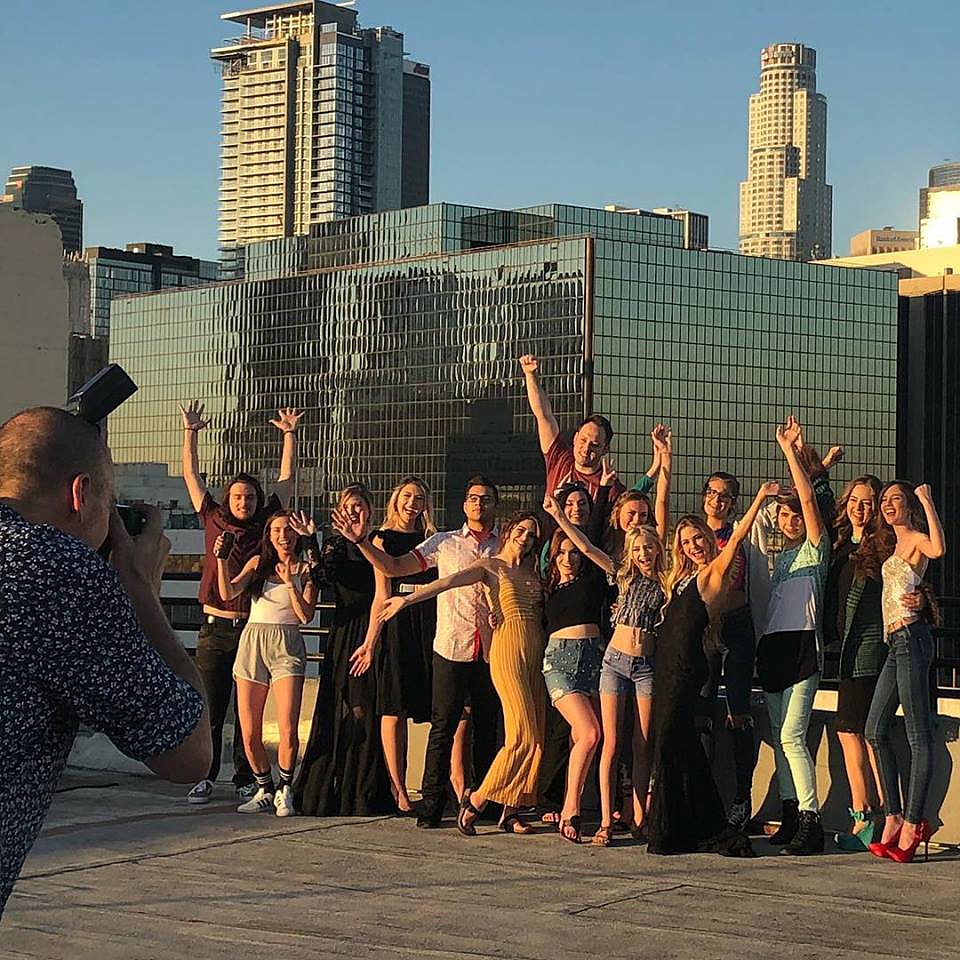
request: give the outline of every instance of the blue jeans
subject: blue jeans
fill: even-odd
[[[820,674],[815,674],[777,693],[765,693],[770,720],[779,791],[781,800],[798,800],[799,810],[818,812],[815,767],[806,740],[814,699],[819,684]]]
[[[923,622],[909,624],[887,636],[891,650],[881,671],[866,723],[865,735],[875,751],[881,782],[885,810],[888,815],[903,814],[906,820],[916,825],[922,819],[933,768],[933,749],[929,673],[933,658],[934,641],[928,626]],[[898,707],[902,702],[907,738],[911,754],[911,765],[905,812],[901,801],[899,771],[890,736],[890,729]]]

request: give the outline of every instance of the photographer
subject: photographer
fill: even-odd
[[[188,783],[204,773],[211,761],[211,739],[200,679],[165,618],[154,586],[167,549],[158,512],[149,510],[142,534],[131,540],[114,508],[113,465],[96,427],[55,407],[22,411],[0,426],[0,736],[4,760],[0,771],[0,913],[41,826],[81,721],[107,734],[124,754],[143,762],[161,778]],[[95,552],[109,534],[112,551],[109,565]]]
[[[219,590],[214,546],[220,535],[229,535],[233,545],[228,553],[240,567],[258,554],[266,520],[272,514],[286,507],[289,501],[297,459],[296,429],[302,414],[291,408],[279,409],[277,419],[269,421],[283,436],[279,478],[269,499],[254,476],[239,474],[225,486],[223,504],[217,502],[201,478],[198,462],[198,433],[208,425],[202,403],[193,401],[180,409],[184,431],[183,452],[183,476],[192,504],[202,520],[205,536],[205,556],[199,592],[204,616],[196,646],[196,664],[202,678],[209,706],[213,745],[213,758],[210,768],[186,795],[189,803],[200,804],[209,803],[220,768],[223,726],[234,685],[232,673],[240,636],[248,619],[250,600],[248,593],[229,599],[222,597]],[[245,802],[253,797],[257,789],[253,772],[245,754],[238,713],[235,702],[233,751],[234,781],[238,801]]]

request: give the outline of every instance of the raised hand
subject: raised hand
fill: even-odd
[[[402,596],[396,596],[390,598],[384,602],[379,611],[377,617],[379,623],[384,624],[398,614],[405,607],[405,598]]]
[[[918,485],[915,489],[915,493],[922,505],[932,505],[933,502],[931,484],[925,483]]]
[[[802,436],[802,428],[800,423],[795,416],[789,415],[783,425],[778,425],[777,430],[777,439],[781,446],[786,444],[795,448],[800,443]]]
[[[300,537],[308,537],[315,536],[317,532],[317,527],[315,521],[305,511],[291,512],[288,521],[289,525]]]
[[[841,445],[833,445],[828,451],[822,462],[824,469],[829,470],[835,464],[839,462],[843,459],[845,451]]]
[[[651,437],[655,453],[660,456],[672,454],[672,432],[669,428],[662,424],[657,424],[651,433]]]
[[[275,570],[279,580],[286,585],[290,585],[293,581],[293,577],[292,564],[288,561],[284,561],[276,564]]]
[[[271,419],[269,422],[283,433],[292,433],[296,431],[300,419],[304,416],[304,412],[299,412],[294,408],[280,408],[276,419]]]
[[[760,485],[758,493],[758,497],[766,499],[778,496],[780,494],[781,486],[779,482],[775,481],[768,481]]]
[[[615,470],[612,456],[608,455],[601,460],[601,471],[600,486],[609,487],[615,484],[619,476]]]
[[[536,356],[531,354],[527,354],[520,357],[519,360],[524,375],[533,374],[538,374],[538,360]]]
[[[550,516],[556,519],[561,515],[561,508],[556,498],[549,494],[544,497],[543,506],[543,510]]]
[[[349,541],[356,544],[365,539],[367,534],[367,522],[364,515],[348,513],[342,510],[335,509],[332,513],[332,525],[334,530]]]
[[[209,418],[204,420],[204,404],[197,400],[193,400],[188,403],[186,409],[182,404],[178,404],[182,419],[184,429],[197,432],[210,424]]]
[[[372,666],[373,652],[373,647],[366,644],[361,644],[351,655],[349,659],[350,663],[350,676],[357,677],[361,676]]]

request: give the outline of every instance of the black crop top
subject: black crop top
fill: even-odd
[[[558,586],[545,597],[544,614],[547,636],[565,628],[585,624],[594,624],[599,627],[603,622],[607,588],[607,581],[604,572],[592,562],[584,559],[585,569],[573,580]]]

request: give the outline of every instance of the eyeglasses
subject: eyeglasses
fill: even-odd
[[[709,487],[704,494],[704,499],[710,499],[722,502],[732,502],[733,498],[730,494],[725,491],[719,491]]]
[[[469,504],[480,505],[484,506],[489,505],[495,502],[493,497],[488,495],[469,495],[465,498],[465,502]]]

